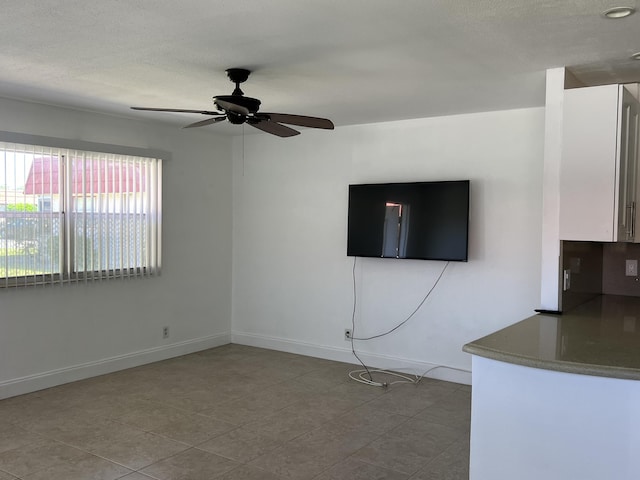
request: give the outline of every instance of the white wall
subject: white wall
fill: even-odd
[[[88,376],[226,343],[230,341],[231,301],[231,200],[231,139],[217,135],[210,130],[184,131],[178,127],[158,126],[149,123],[4,99],[0,99],[0,131],[169,151],[172,158],[164,163],[163,220],[163,271],[160,277],[141,280],[120,280],[107,283],[40,288],[0,289],[0,398]],[[162,326],[170,326],[170,339],[162,340]]]
[[[334,132],[306,130],[298,137],[282,139],[265,135],[249,135],[234,142],[233,341],[353,362],[343,328],[351,326],[353,258],[346,257],[347,196],[349,183],[471,179],[470,262],[451,264],[428,301],[407,325],[389,337],[356,345],[369,363],[390,368],[408,367],[419,373],[434,365],[470,370],[470,356],[461,352],[462,345],[530,315],[539,304],[541,248],[542,176],[544,137],[544,109],[536,108],[337,128]],[[356,271],[359,303],[356,318],[356,336],[367,336],[390,328],[413,312],[445,264],[441,262],[382,259],[358,259]],[[439,369],[430,375],[470,383],[470,376],[451,369]]]

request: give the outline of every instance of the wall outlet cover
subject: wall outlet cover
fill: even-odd
[[[638,276],[638,260],[636,259],[628,259],[626,260],[625,271],[625,275],[628,276]]]

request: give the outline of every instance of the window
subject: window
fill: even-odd
[[[0,142],[0,287],[99,280],[121,277],[149,276],[159,273],[161,261],[161,160],[151,158]]]

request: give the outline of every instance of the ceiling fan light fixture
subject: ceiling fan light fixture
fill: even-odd
[[[236,125],[240,125],[246,122],[247,118],[245,114],[232,111],[228,111],[226,114],[227,116],[227,120],[232,124]]]
[[[619,19],[627,17],[635,13],[635,8],[626,6],[620,6],[618,7],[614,7],[604,11],[602,15],[606,18],[611,19]]]

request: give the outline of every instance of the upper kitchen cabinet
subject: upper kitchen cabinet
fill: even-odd
[[[560,240],[618,242],[640,242],[637,202],[638,190],[638,114],[640,106],[636,98],[625,85],[607,85],[566,90],[564,100],[563,147],[560,168]]]

